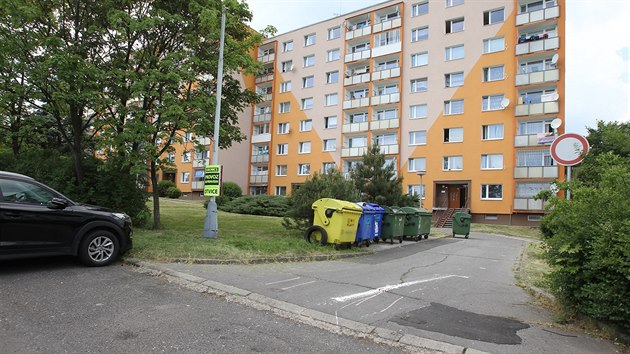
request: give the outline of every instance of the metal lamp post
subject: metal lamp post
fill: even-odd
[[[423,208],[423,195],[424,190],[422,182],[423,177],[426,173],[426,171],[419,171],[415,173],[420,177],[420,206],[422,210]]]

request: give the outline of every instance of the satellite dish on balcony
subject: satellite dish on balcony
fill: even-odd
[[[555,129],[559,128],[562,124],[562,120],[558,118],[555,119],[550,122],[550,126],[554,129]]]
[[[557,64],[557,63],[559,59],[559,54],[554,54],[551,60],[551,64],[553,64],[553,65]]]
[[[507,98],[503,98],[500,104],[502,105],[500,106],[504,109],[508,107],[510,103],[510,100]]]
[[[550,95],[552,101],[557,101],[559,99],[559,95],[558,93],[554,93]]]

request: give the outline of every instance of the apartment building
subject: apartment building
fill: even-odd
[[[549,147],[555,136],[564,132],[564,57],[565,11],[564,0],[430,0],[390,1],[304,27],[266,40],[258,50],[258,59],[265,68],[259,75],[245,82],[262,94],[263,101],[244,114],[249,138],[245,144],[247,152],[236,159],[223,160],[226,167],[233,164],[246,165],[248,179],[242,185],[249,194],[287,195],[316,171],[324,172],[333,167],[347,174],[358,163],[371,144],[378,144],[388,163],[394,165],[398,174],[404,177],[404,187],[408,193],[422,194],[424,207],[440,215],[459,209],[469,209],[475,222],[529,225],[538,223],[543,213],[543,202],[532,199],[540,190],[549,190],[554,179],[564,179],[564,170],[550,158]]]

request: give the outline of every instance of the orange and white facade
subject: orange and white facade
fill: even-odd
[[[263,101],[244,114],[244,132],[249,134],[247,142],[228,152],[220,151],[222,165],[235,169],[235,179],[228,175],[223,179],[239,182],[247,193],[285,195],[315,172],[335,168],[347,174],[375,142],[404,179],[404,188],[411,193],[424,192],[423,206],[437,213],[449,209],[468,208],[475,222],[534,225],[543,213],[543,202],[532,199],[540,190],[549,190],[553,179],[564,179],[564,171],[549,155],[549,146],[555,135],[563,133],[564,123],[557,130],[550,127],[554,118],[564,122],[565,0],[430,0],[419,1],[389,1],[267,39],[258,49],[258,59],[265,67],[264,72],[246,83],[263,95]],[[237,175],[248,179],[236,181]]]

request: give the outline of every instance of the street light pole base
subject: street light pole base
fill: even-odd
[[[215,200],[215,197],[211,197],[207,209],[206,216],[204,224],[204,228],[203,237],[206,238],[211,238],[215,239],[218,238],[218,215],[217,204]]]

